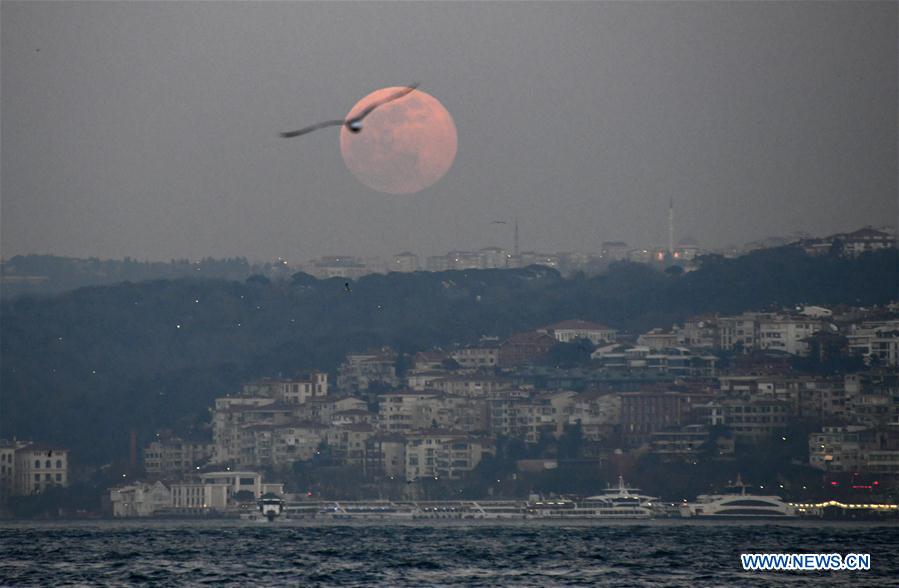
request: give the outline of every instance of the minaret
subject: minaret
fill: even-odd
[[[669,203],[668,228],[668,251],[669,257],[673,256],[674,250],[674,221],[673,200],[672,196]]]
[[[516,258],[520,255],[519,242],[519,231],[518,222],[516,218],[514,229],[514,249],[513,253]]]

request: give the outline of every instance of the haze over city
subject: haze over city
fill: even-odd
[[[782,579],[796,587],[895,585],[899,562],[899,2],[709,2],[33,2],[0,0],[0,546],[0,582],[12,585],[491,586],[746,586]]]
[[[307,259],[329,254],[390,256],[406,249],[425,255],[491,246],[512,248],[511,225],[490,224],[496,219],[520,221],[523,248],[541,251],[598,251],[602,240],[659,246],[667,241],[667,203],[674,198],[678,232],[711,249],[804,230],[814,236],[897,223],[897,95],[896,4],[888,3],[588,3],[567,5],[488,3],[2,3],[2,242],[3,257],[37,252],[79,257],[158,259],[243,256],[256,260]],[[372,90],[415,82],[445,106],[458,128],[458,152],[450,170],[437,183],[415,194],[383,194],[360,183],[344,165],[335,129],[284,142],[278,132],[342,115]]]

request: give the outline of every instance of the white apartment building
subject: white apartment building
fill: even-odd
[[[144,517],[152,516],[158,511],[172,507],[172,491],[161,482],[157,481],[153,484],[140,482],[110,489],[110,500],[114,517],[119,518]]]
[[[68,450],[62,448],[40,444],[30,444],[17,448],[15,454],[13,495],[24,495],[37,494],[52,486],[68,486],[69,478]]]
[[[554,323],[537,330],[552,336],[560,342],[571,342],[577,339],[588,339],[595,345],[600,345],[606,343],[614,342],[617,336],[617,330],[601,324],[577,319]]]

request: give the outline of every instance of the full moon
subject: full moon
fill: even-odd
[[[347,167],[363,184],[377,191],[394,194],[409,194],[418,192],[436,183],[451,167],[457,151],[457,131],[452,117],[440,102],[429,94],[416,89],[403,97],[379,106],[363,119],[360,133],[353,133],[341,126],[340,139],[341,154]],[[388,87],[373,92],[361,100],[351,109],[346,118],[350,119],[367,106],[400,91],[402,87]]]

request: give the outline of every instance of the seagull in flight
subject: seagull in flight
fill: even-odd
[[[326,121],[297,130],[279,133],[282,138],[290,138],[302,135],[323,128],[331,126],[346,126],[349,131],[353,133],[358,133],[363,129],[362,121],[366,117],[379,106],[403,97],[410,93],[418,87],[419,83],[414,83],[391,95],[381,100],[373,102],[367,106],[352,118]]]

